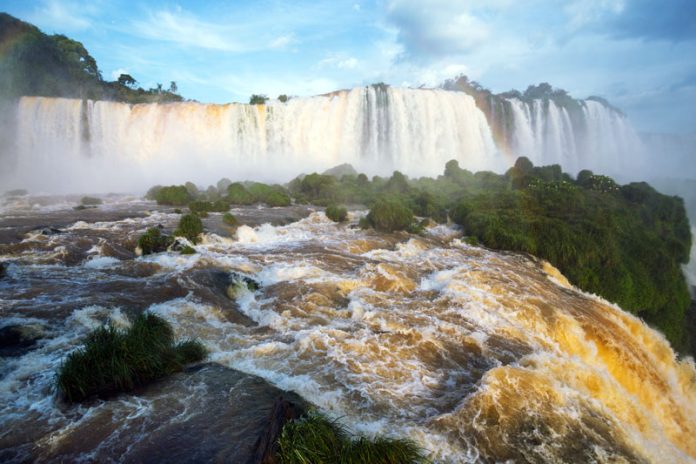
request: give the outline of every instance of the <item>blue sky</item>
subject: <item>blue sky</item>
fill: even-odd
[[[251,93],[309,95],[381,81],[394,85],[433,86],[462,72],[497,92],[546,81],[579,97],[600,94],[624,110],[641,131],[696,132],[696,0],[498,0],[476,1],[463,0],[305,1],[144,1],[0,0],[0,9],[35,24],[48,33],[62,33],[82,42],[98,61],[104,77],[110,80],[127,71],[145,88],[175,80],[183,96],[205,102],[247,101]]]

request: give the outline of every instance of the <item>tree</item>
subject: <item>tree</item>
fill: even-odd
[[[121,74],[118,78],[117,82],[121,85],[124,86],[134,86],[137,82],[131,75],[127,74]]]
[[[177,93],[178,89],[178,87],[175,81],[171,81],[169,89],[169,92],[173,93]]]
[[[161,94],[163,90],[163,84],[159,83],[157,83],[156,91]]]
[[[285,103],[290,99],[287,95],[283,94],[280,94],[277,99],[281,102],[284,103]]]
[[[265,95],[261,94],[253,94],[250,98],[249,104],[254,105],[261,105],[265,104],[268,99],[269,98]]]

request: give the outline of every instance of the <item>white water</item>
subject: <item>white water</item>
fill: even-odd
[[[627,118],[595,101],[582,101],[582,116],[573,120],[565,108],[538,100],[527,104],[511,98],[512,128],[509,147],[496,147],[485,116],[468,94],[441,90],[361,87],[328,95],[294,99],[284,104],[276,101],[263,105],[182,103],[130,105],[122,103],[34,97],[24,97],[18,104],[15,158],[4,163],[10,168],[1,179],[8,189],[18,187],[55,192],[144,190],[153,184],[193,182],[206,185],[223,178],[286,181],[303,172],[319,171],[346,162],[371,175],[386,175],[397,169],[411,176],[440,175],[447,160],[457,159],[461,166],[473,171],[482,170],[505,171],[517,156],[527,156],[536,164],[559,163],[572,174],[583,167],[613,175],[645,171],[643,146]]]
[[[513,117],[513,134],[510,149],[515,156],[527,156],[535,165],[561,164],[564,169],[574,174],[581,169],[591,169],[597,172],[628,178],[648,174],[652,174],[648,170],[645,148],[638,135],[626,117],[598,102],[590,100],[582,101],[582,117],[573,121],[568,111],[552,101],[535,100],[529,103],[514,98],[509,100]]]
[[[255,106],[238,104],[214,105],[188,103],[136,105],[48,98],[22,98],[18,107],[17,158],[13,184],[54,191],[74,190],[75,183],[88,190],[144,189],[155,183],[192,181],[211,184],[224,176],[237,179],[249,177],[259,180],[287,180],[302,172],[321,170],[346,162],[371,174],[390,174],[392,170],[399,169],[410,175],[438,175],[448,160],[456,158],[471,169],[503,169],[506,163],[497,154],[485,117],[468,95],[438,90],[388,89],[384,91],[367,86],[324,96],[294,99],[285,104],[277,102]]]

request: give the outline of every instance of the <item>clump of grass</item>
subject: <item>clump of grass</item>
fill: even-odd
[[[64,399],[70,402],[79,402],[93,396],[106,397],[122,392],[126,392],[149,382],[182,370],[186,364],[202,360],[206,355],[206,350],[200,342],[192,340],[175,343],[172,328],[165,320],[153,314],[143,313],[136,317],[128,330],[122,330],[109,325],[97,328],[84,339],[82,347],[68,355],[57,372],[57,388]]]
[[[338,223],[346,221],[347,217],[347,208],[331,204],[327,207],[325,213],[327,217],[333,221]]]
[[[148,229],[138,240],[138,246],[141,250],[143,255],[162,252],[166,251],[169,246],[173,243],[172,237],[161,233],[160,229],[156,227]]]
[[[203,225],[200,217],[194,214],[186,214],[181,217],[178,227],[174,233],[174,235],[184,237],[194,244],[198,243],[198,237],[203,231]]]
[[[277,457],[282,464],[394,464],[423,463],[427,462],[421,449],[413,442],[409,440],[378,437],[372,440],[363,437],[351,438],[349,432],[343,426],[321,414],[314,412],[296,421],[290,422],[285,425],[278,440]]]

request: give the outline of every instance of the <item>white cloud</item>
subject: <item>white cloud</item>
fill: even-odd
[[[28,20],[33,23],[38,25],[42,28],[62,32],[80,31],[92,27],[92,21],[89,14],[94,11],[91,6],[80,5],[74,2],[57,0],[45,0],[29,15]]]
[[[220,25],[200,20],[194,16],[177,9],[177,12],[163,11],[151,12],[147,19],[134,22],[132,32],[146,38],[177,43],[177,44],[222,51],[237,52],[247,51],[249,47],[235,39],[231,31]]]
[[[565,7],[565,11],[569,18],[569,26],[571,30],[575,30],[586,25],[594,22],[604,17],[607,13],[612,14],[619,14],[625,9],[625,0],[574,0]]]
[[[112,81],[113,80],[117,80],[120,75],[123,74],[130,74],[130,73],[127,69],[121,68],[119,68],[111,72]]]
[[[270,42],[269,47],[273,49],[285,49],[288,45],[294,44],[298,42],[293,33],[287,35],[283,35],[278,37],[274,39]]]
[[[399,42],[405,46],[407,53],[415,58],[427,58],[459,53],[465,53],[482,44],[491,37],[491,30],[487,23],[473,14],[468,2],[455,2],[447,0],[436,0],[432,2],[424,2],[417,0],[392,0],[388,3],[386,12],[388,21],[396,28]]]
[[[331,54],[319,62],[318,65],[319,68],[334,67],[340,69],[356,69],[359,64],[359,60],[354,57],[350,57],[340,54]]]

